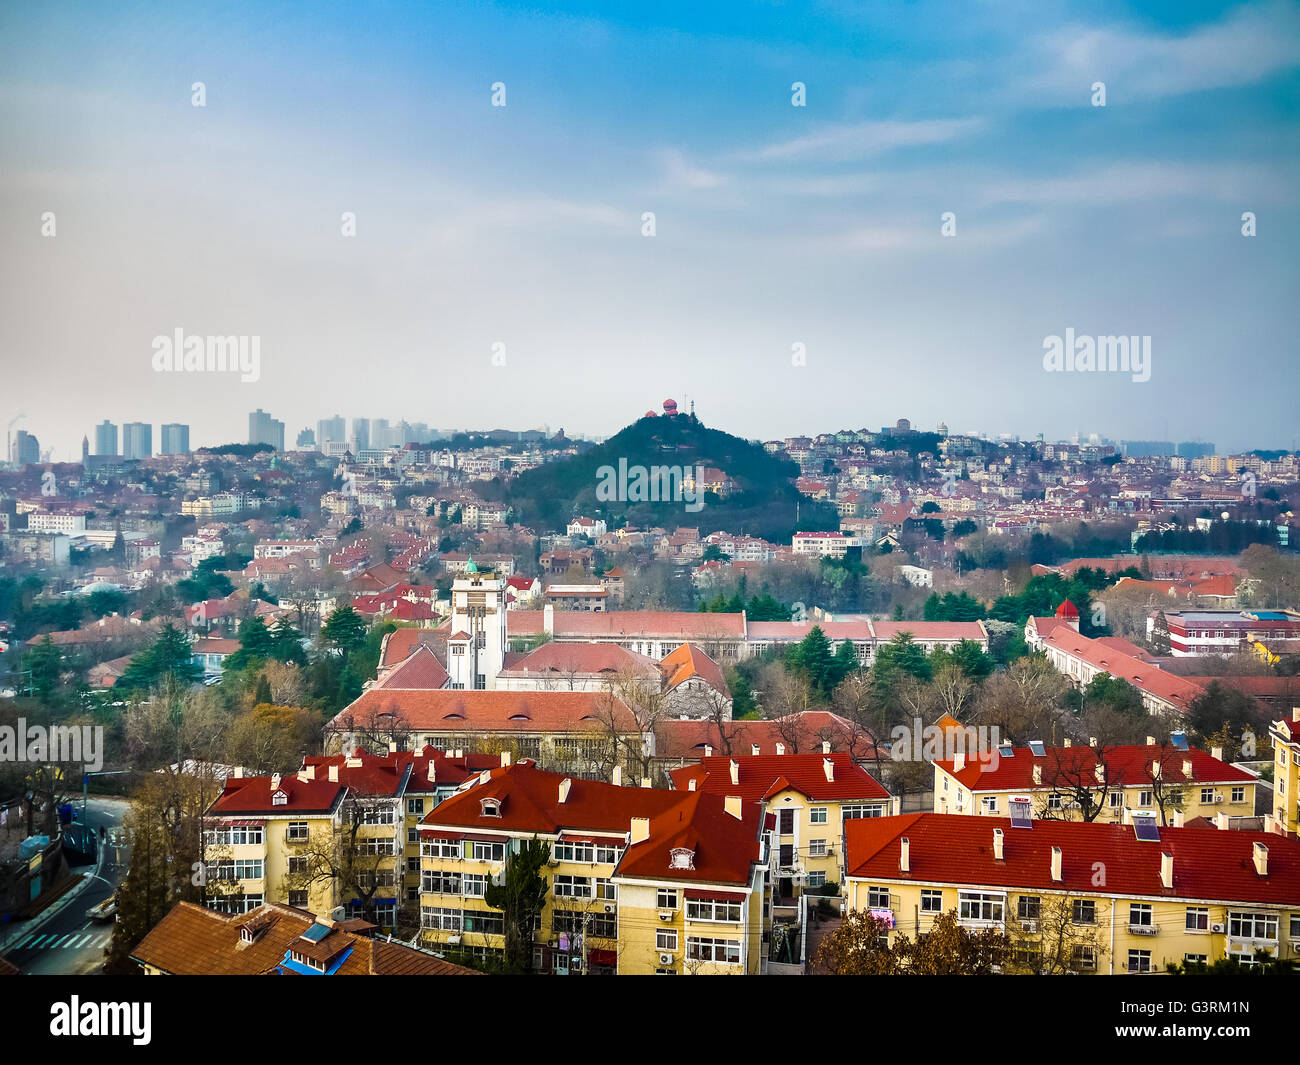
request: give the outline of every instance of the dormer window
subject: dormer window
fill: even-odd
[[[496,798],[484,798],[480,800],[481,815],[485,817],[499,818],[501,815],[501,801]]]
[[[687,848],[673,848],[670,852],[670,868],[677,869],[694,869],[694,850]]]
[[[283,806],[288,804],[288,795],[282,790],[278,790],[272,794],[272,806]]]

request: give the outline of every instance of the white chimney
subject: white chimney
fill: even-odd
[[[724,808],[726,813],[739,820],[743,819],[741,811],[742,803],[741,797],[736,795],[727,795],[724,799]]]
[[[1042,772],[1041,765],[1035,764],[1032,768],[1032,778],[1034,784],[1039,785],[1042,783]]]
[[[1228,816],[1225,812],[1221,811],[1215,814],[1214,820],[1215,828],[1222,830],[1229,830],[1229,820]]]
[[[1178,828],[1184,827],[1184,814],[1182,810],[1174,810],[1172,813],[1172,817],[1173,827]]]
[[[1293,714],[1292,719],[1294,721],[1300,721],[1300,706],[1294,706],[1292,713]]]
[[[1213,758],[1219,761],[1223,760],[1224,751],[1222,746],[1214,746],[1211,752]]]
[[[652,787],[652,783],[651,778],[647,777],[643,777],[641,780],[641,787],[647,789]]]
[[[910,872],[910,841],[908,837],[902,837],[900,841],[900,850],[899,867],[901,872]]]
[[[1072,746],[1072,741],[1070,737],[1065,737],[1063,743],[1064,747],[1069,748]]]
[[[1166,889],[1173,889],[1173,857],[1170,853],[1161,853],[1161,876],[1162,886]]]
[[[894,816],[897,816],[901,814],[901,796],[896,795],[891,797],[891,811]]]
[[[823,741],[822,746],[822,753],[827,754],[831,753],[831,746],[830,741]]]
[[[829,783],[834,781],[834,762],[829,758],[823,757],[823,768],[826,779]]]
[[[751,744],[751,756],[758,756],[760,753],[760,748],[758,744]]]
[[[1099,762],[1094,767],[1094,776],[1098,783],[1105,783],[1105,768],[1103,763]]]
[[[242,779],[244,775],[244,768],[241,766],[237,766],[233,768],[233,773],[232,775],[234,779]]]
[[[731,759],[729,763],[730,778],[732,786],[738,786],[739,782],[739,764],[735,759]]]
[[[391,738],[388,743],[388,753],[396,753],[398,749],[397,741]]]
[[[554,608],[553,604],[545,604],[543,611],[543,623],[544,631],[548,634],[554,634]]]
[[[1157,780],[1161,779],[1163,770],[1162,763],[1158,760],[1153,760],[1151,766],[1151,771],[1153,780]]]
[[[503,750],[500,754],[500,763],[502,768],[510,767],[512,757],[511,752],[507,750]]]
[[[1001,861],[1004,860],[1004,834],[1003,830],[999,828],[995,828],[993,834],[993,851],[995,860]]]
[[[299,781],[306,782],[310,779],[307,772],[305,768],[299,771],[296,775]]]
[[[1253,843],[1253,859],[1255,870],[1259,876],[1266,877],[1268,874],[1268,850],[1267,846],[1259,842]]]
[[[706,758],[711,757],[713,753],[713,749],[711,745],[706,744],[704,748],[704,753]]]
[[[777,742],[775,746],[776,753],[779,757],[785,754],[785,746],[782,742]]]
[[[1094,736],[1090,736],[1088,742],[1089,746],[1095,748],[1097,747],[1097,738]]]
[[[692,777],[688,779],[688,791],[693,792],[697,790],[697,783],[696,779]]]
[[[1193,770],[1193,763],[1189,760],[1184,760],[1182,764],[1182,771],[1185,778],[1189,781],[1191,781]]]
[[[281,782],[281,776],[278,772],[272,775],[270,782],[270,787],[272,791],[279,789]]]
[[[464,755],[464,750],[459,748],[454,750],[454,757],[457,759],[463,759]]]
[[[571,778],[566,777],[560,783],[558,787],[558,801],[562,804],[566,801],[570,791],[572,783]]]
[[[431,784],[436,781],[436,762],[435,758],[431,757],[428,759],[427,778]]]
[[[964,770],[965,766],[965,754],[964,750],[954,752],[954,772],[960,772]]]
[[[631,819],[630,845],[634,845],[649,839],[649,818],[635,817]]]
[[[1063,858],[1062,849],[1057,846],[1053,846],[1051,852],[1051,879],[1055,882],[1061,882],[1063,879]]]
[[[622,766],[618,765],[613,767],[611,781],[614,786],[622,786]]]
[[[328,781],[336,783],[339,781],[339,768],[338,764],[330,764],[328,768]]]

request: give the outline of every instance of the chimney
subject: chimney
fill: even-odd
[[[651,778],[647,777],[643,777],[641,780],[641,787],[648,789],[652,787],[652,783]]]
[[[965,754],[964,750],[954,752],[954,772],[961,772],[965,767]]]
[[[1066,748],[1070,748],[1072,745],[1072,741],[1070,737],[1065,737],[1063,741],[1063,746]]]
[[[779,741],[775,746],[777,756],[781,756],[785,754],[785,745]]]
[[[1292,721],[1300,721],[1300,706],[1294,706],[1292,712]]]
[[[692,777],[688,779],[688,791],[693,792],[697,790],[697,783],[696,779]]]
[[[244,776],[244,768],[241,766],[233,767],[233,778],[238,779],[242,779]]]
[[[732,786],[738,786],[739,782],[739,764],[735,759],[731,759],[729,763],[730,778]]]
[[[558,801],[562,804],[566,801],[570,791],[572,783],[571,778],[566,777],[560,783],[558,789]]]
[[[1097,748],[1097,738],[1094,736],[1090,736],[1088,742],[1089,747]]]
[[[310,778],[305,768],[299,771],[296,775],[300,782],[307,782]]]
[[[279,789],[281,782],[281,776],[278,772],[272,775],[270,782],[270,787],[272,791]]]
[[[758,744],[751,744],[751,756],[758,756],[760,753],[760,748]]]
[[[635,817],[631,819],[631,830],[629,843],[631,846],[649,839],[649,818],[639,817]]]
[[[612,771],[611,783],[616,786],[622,786],[622,765],[615,765]]]
[[[742,801],[741,797],[737,795],[727,795],[724,799],[724,808],[726,813],[739,820],[743,819],[741,811]]]
[[[830,741],[823,741],[822,746],[822,751],[823,755],[831,753],[831,746]]]
[[[1033,783],[1037,785],[1042,785],[1042,770],[1041,765],[1035,764],[1032,768],[1032,775]]]
[[[1222,746],[1214,746],[1211,752],[1213,758],[1219,761],[1223,760],[1224,751]]]
[[[1098,783],[1105,783],[1105,768],[1103,763],[1099,762],[1094,765],[1094,777]]]
[[[712,757],[713,753],[713,749],[711,745],[706,744],[704,748],[705,757],[707,758]]]
[[[1155,737],[1148,735],[1146,738],[1146,745],[1151,746],[1156,745],[1156,741]]]
[[[1153,760],[1151,766],[1151,771],[1153,780],[1158,780],[1162,778],[1162,774],[1163,768],[1162,763],[1158,760]]]
[[[891,811],[894,816],[897,816],[901,814],[901,796],[896,795],[891,797]]]
[[[900,850],[899,867],[901,872],[910,872],[910,841],[908,837],[902,837],[900,841]]]
[[[1061,847],[1053,846],[1051,852],[1051,879],[1055,882],[1061,882],[1063,879],[1063,856]]]
[[[427,777],[429,782],[432,783],[436,781],[436,762],[435,758],[431,757],[428,760]]]
[[[331,764],[328,768],[328,781],[336,783],[339,781],[339,768],[338,764]]]
[[[1260,876],[1265,877],[1268,875],[1268,850],[1267,846],[1259,842],[1253,843],[1253,860],[1256,873]]]
[[[823,769],[827,782],[834,782],[834,762],[829,758],[823,757]]]
[[[1173,857],[1170,853],[1161,853],[1161,876],[1162,886],[1169,891],[1173,888]]]
[[[995,828],[993,832],[993,851],[995,860],[1000,861],[1004,860],[1004,834],[1003,830],[999,828]]]
[[[1192,777],[1193,767],[1191,760],[1184,760],[1182,764],[1182,771],[1185,778],[1190,782]]]
[[[398,749],[398,745],[395,739],[390,739],[388,743],[388,753],[396,753]]]
[[[554,608],[553,604],[545,604],[543,611],[543,625],[545,633],[554,635]]]
[[[1213,820],[1216,828],[1222,830],[1227,830],[1229,827],[1229,820],[1228,816],[1225,812],[1219,811],[1215,816]]]
[[[457,759],[461,759],[464,757],[464,753],[463,749],[455,749],[453,753],[453,757]]]

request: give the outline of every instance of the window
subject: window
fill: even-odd
[[[1063,804],[1061,794],[1053,792],[1048,795],[1047,808],[1051,810],[1060,810]]]
[[[1214,789],[1211,787],[1204,787],[1200,789],[1200,804],[1212,804],[1214,800]]]
[[[248,844],[259,845],[264,844],[264,828],[259,825],[231,825],[205,832],[208,844],[213,846],[244,845]]]
[[[482,861],[499,862],[504,860],[505,848],[504,843],[493,843],[478,841],[472,841],[471,860]]]
[[[457,909],[421,906],[421,924],[423,928],[447,931],[462,931],[462,911]]]
[[[1144,807],[1148,807],[1152,805],[1152,791],[1148,790],[1143,790],[1138,792],[1138,805]]]
[[[1143,903],[1131,903],[1130,907],[1129,924],[1131,928],[1139,928],[1148,929],[1154,927],[1153,908],[1151,904]]]
[[[1207,931],[1209,926],[1209,912],[1207,907],[1186,907],[1185,928],[1189,931]]]
[[[592,843],[560,840],[553,845],[553,856],[557,861],[584,863],[592,863],[595,859],[595,848]]]
[[[994,816],[997,812],[997,796],[986,796],[981,799],[985,814]]]
[[[874,909],[888,909],[890,906],[890,891],[888,887],[868,886],[868,907]]]
[[[676,889],[666,889],[660,888],[657,892],[657,908],[664,910],[673,910],[677,908],[677,900],[678,898]]]
[[[878,817],[884,817],[885,804],[849,804],[841,807],[841,815],[844,820]]]
[[[1118,809],[1123,807],[1124,803],[1124,797],[1122,792],[1118,791],[1111,791],[1108,796],[1108,803],[1111,809]]]
[[[656,949],[662,951],[676,951],[678,946],[678,932],[675,930],[665,930],[661,929],[656,931]]]
[[[463,857],[463,851],[461,842],[457,840],[441,839],[425,840],[421,843],[421,856],[427,858],[446,858],[459,859]]]
[[[1095,968],[1096,961],[1095,950],[1092,946],[1077,946],[1072,947],[1071,958],[1071,967],[1077,971],[1090,971]]]
[[[827,850],[827,841],[824,839],[815,839],[809,841],[809,858],[822,858],[826,856]]]
[[[475,932],[483,934],[504,935],[505,929],[504,914],[498,911],[484,910],[464,910],[463,915],[463,930],[467,932]]]
[[[461,873],[436,870],[424,870],[422,873],[421,890],[426,893],[449,894],[461,894]]]
[[[465,897],[484,897],[488,877],[481,874],[463,874],[462,879],[462,892]]]
[[[1083,925],[1092,925],[1096,923],[1096,904],[1094,899],[1074,899],[1072,907],[1072,923]]]
[[[779,821],[778,833],[782,835],[789,835],[794,833],[795,829],[795,822],[794,815],[795,811],[791,808],[783,808],[778,811]]]
[[[1231,938],[1276,941],[1278,937],[1278,916],[1274,914],[1255,912],[1233,912],[1229,911],[1229,934]]]
[[[1129,949],[1128,954],[1128,961],[1127,968],[1129,972],[1142,973],[1151,972],[1151,950],[1137,950]]]
[[[826,875],[824,871],[810,871],[807,875],[807,887],[819,889],[824,886],[826,879]]]
[[[1184,962],[1188,964],[1195,964],[1204,965],[1208,963],[1208,955],[1204,954],[1185,953],[1184,958]]]
[[[922,889],[921,896],[920,911],[926,913],[938,913],[942,912],[942,891],[930,889]]]
[[[597,878],[595,882],[595,897],[600,900],[613,902],[617,900],[617,886],[612,880],[605,878]]]
[[[499,818],[501,814],[500,808],[501,804],[499,799],[493,798],[482,798],[480,802],[481,815],[485,817]]]
[[[596,844],[595,861],[599,864],[603,864],[616,865],[622,858],[623,848],[616,845],[608,844]]]
[[[1231,802],[1235,804],[1246,802],[1246,791],[1244,786],[1234,786],[1231,791]]]
[[[686,915],[688,920],[699,921],[711,921],[740,923],[742,915],[741,903],[737,902],[731,902],[716,900],[688,900],[686,904]]]
[[[360,823],[366,825],[391,825],[395,823],[396,814],[392,805],[388,804],[376,805],[362,805],[360,812]]]
[[[701,937],[687,937],[687,957],[692,960],[730,964],[739,964],[741,959],[741,941]]]
[[[1040,896],[1019,896],[1017,913],[1019,920],[1038,920],[1040,916],[1041,904]]]
[[[419,839],[419,829],[412,827],[407,829],[407,843],[412,844],[417,843]]]
[[[1181,790],[1177,789],[1169,790],[1167,797],[1167,804],[1174,808],[1180,808],[1183,803],[1183,798]]]
[[[812,807],[809,811],[810,824],[819,825],[828,823],[828,808],[824,807]]]
[[[424,813],[424,798],[407,798],[407,814],[412,815],[419,815]]]
[[[967,921],[977,921],[1000,922],[1004,920],[1004,910],[1005,900],[1003,896],[987,893],[960,891],[959,896],[959,919]]]
[[[566,897],[579,898],[592,898],[592,883],[590,878],[567,875],[562,874],[554,877],[553,891],[556,898]]]
[[[1294,941],[1300,941],[1300,912],[1291,914],[1290,921],[1290,938]]]
[[[307,890],[288,891],[288,906],[304,909],[308,908],[309,901]]]

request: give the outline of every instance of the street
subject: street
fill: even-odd
[[[122,820],[129,807],[124,800],[92,799],[88,802],[90,826],[97,832],[100,825],[105,827],[104,862],[98,876],[93,866],[74,867],[74,872],[93,879],[70,904],[33,933],[18,932],[18,938],[0,938],[0,954],[25,973],[36,975],[83,975],[97,973],[103,964],[104,950],[110,942],[114,926],[112,921],[91,922],[85,915],[88,910],[111,895],[125,876],[130,860],[130,845],[110,846],[107,838],[122,825]],[[0,929],[0,937],[4,937],[8,929]]]

